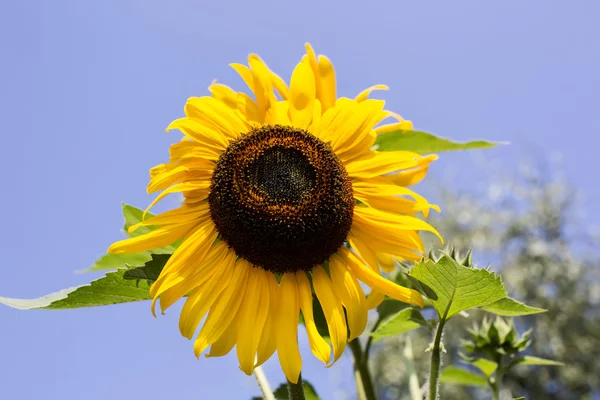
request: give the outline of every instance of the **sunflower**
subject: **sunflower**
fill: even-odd
[[[368,99],[372,91],[388,89],[383,85],[372,86],[352,98],[337,98],[334,67],[328,58],[318,55],[306,44],[307,53],[293,71],[289,85],[254,54],[248,57],[249,65],[231,64],[251,90],[254,97],[214,82],[209,88],[211,96],[189,98],[185,106],[185,117],[173,121],[166,130],[181,130],[184,139],[170,147],[170,162],[151,168],[148,193],[162,191],[147,209],[169,194],[182,193],[184,200],[181,207],[153,216],[130,228],[131,232],[142,226],[156,226],[151,232],[112,244],[108,251],[115,254],[139,252],[181,241],[151,288],[153,315],[158,300],[162,312],[186,295],[178,324],[182,335],[191,340],[204,319],[193,346],[196,357],[208,349],[207,357],[224,356],[235,347],[241,368],[247,375],[277,352],[283,371],[291,383],[298,380],[302,363],[297,338],[299,316],[301,311],[313,355],[329,366],[342,355],[347,342],[357,337],[365,330],[368,310],[378,306],[386,295],[409,304],[424,305],[419,292],[398,285],[381,276],[381,269],[389,271],[397,260],[418,260],[425,250],[417,231],[437,231],[414,215],[438,208],[406,187],[421,180],[435,157],[404,151],[379,152],[372,149],[378,133],[412,128],[412,123],[385,109],[383,100]],[[323,309],[331,340],[329,345],[317,330],[313,313],[313,293]],[[366,297],[362,283],[372,289]],[[392,123],[380,125],[387,118],[395,119]]]

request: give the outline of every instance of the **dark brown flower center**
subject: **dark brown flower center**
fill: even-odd
[[[351,181],[339,159],[328,145],[306,131],[290,127],[275,125],[256,129],[231,142],[217,162],[212,178],[209,198],[210,212],[221,238],[241,257],[256,265],[274,273],[282,273],[309,269],[324,262],[344,244],[352,223],[354,203]]]

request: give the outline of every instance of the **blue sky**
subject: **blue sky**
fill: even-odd
[[[597,176],[600,76],[600,4],[596,1],[457,1],[447,2],[381,1],[304,1],[300,2],[75,0],[34,1],[5,1],[0,3],[0,121],[3,130],[0,151],[2,229],[0,245],[3,260],[0,296],[35,297],[66,287],[84,283],[92,277],[72,273],[90,265],[112,241],[121,238],[121,201],[144,207],[152,199],[144,193],[150,167],[167,160],[167,146],[180,136],[163,132],[169,122],[182,115],[184,102],[190,96],[204,95],[212,79],[241,88],[242,84],[227,65],[232,62],[244,62],[249,52],[257,52],[287,80],[307,41],[335,62],[341,95],[350,96],[373,84],[386,83],[393,89],[384,95],[389,107],[415,122],[416,127],[459,140],[478,138],[509,141],[513,144],[484,153],[509,171],[523,158],[539,159],[562,153],[566,175],[585,196],[588,223],[600,223],[591,206],[600,202]],[[252,380],[239,371],[234,357],[196,361],[191,344],[177,333],[177,306],[157,320],[151,317],[148,303],[72,311],[18,311],[0,306],[0,397],[8,399],[247,399],[259,393]],[[323,369],[306,351],[306,339],[301,335],[305,364],[304,377],[313,382],[324,399],[343,399],[343,391],[353,397],[349,356],[330,369]],[[477,170],[474,157],[464,153],[445,155],[431,167],[437,183],[450,169],[459,184],[480,183],[486,176]],[[270,362],[265,370],[274,387],[284,379],[276,362]]]

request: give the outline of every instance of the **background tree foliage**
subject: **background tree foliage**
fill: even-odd
[[[514,176],[492,176],[491,184],[476,193],[458,195],[455,189],[441,192],[443,213],[432,217],[432,222],[450,243],[460,249],[474,248],[475,262],[490,262],[494,270],[501,272],[510,295],[529,305],[546,309],[547,313],[515,318],[515,324],[521,332],[533,326],[534,331],[531,353],[540,357],[565,362],[565,367],[517,367],[505,377],[502,398],[524,396],[528,399],[591,399],[600,392],[600,258],[594,248],[599,242],[588,230],[589,226],[581,217],[576,192],[551,168],[522,166]],[[382,341],[375,349],[373,360],[373,374],[377,379],[377,389],[381,399],[414,399],[409,389],[412,373],[412,385],[417,377],[422,387],[426,382],[429,354],[424,352],[430,341],[424,329],[410,334],[410,343],[415,362],[406,361],[407,336]],[[444,365],[461,364],[458,354],[461,339],[467,338],[466,328],[481,320],[484,312],[475,312],[464,318],[458,318],[447,326],[444,341],[447,352],[444,358]],[[443,399],[491,398],[486,390],[442,384],[441,394]]]

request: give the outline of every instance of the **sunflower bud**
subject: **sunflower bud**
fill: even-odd
[[[475,324],[473,328],[467,330],[471,336],[471,340],[464,340],[462,343],[465,350],[473,355],[483,356],[490,359],[495,360],[498,355],[514,355],[527,349],[531,343],[531,336],[532,330],[528,330],[520,336],[514,325],[513,320],[509,318],[508,322],[499,317],[493,322],[486,318],[483,319],[481,326]]]

